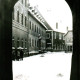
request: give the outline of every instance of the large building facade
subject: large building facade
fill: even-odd
[[[28,10],[27,5],[28,7],[27,2],[27,0],[19,0],[14,6],[14,10],[12,14],[13,15],[12,24],[12,46],[13,50],[14,48],[18,49],[20,47],[23,49],[25,54],[27,54],[28,50],[28,44],[27,46],[28,42],[28,24],[27,26],[28,22]]]
[[[13,50],[21,48],[22,49],[23,49],[24,54],[27,55],[33,53],[38,53],[44,50],[45,50],[46,46],[46,31],[47,27],[45,26],[44,19],[36,7],[32,7],[28,4],[27,0],[19,0],[14,6],[14,10],[12,14],[13,15],[12,24],[12,48]]]
[[[47,27],[45,25],[43,21],[43,17],[42,16],[36,7],[33,7],[29,6],[28,14],[29,22],[29,53],[39,53],[39,51],[41,51],[45,50],[46,46],[46,31]]]
[[[64,44],[65,46],[64,39],[64,33],[51,30],[47,30],[46,33],[47,37],[46,38],[46,49],[49,51],[64,51]]]

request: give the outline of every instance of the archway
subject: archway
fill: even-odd
[[[80,44],[79,46],[80,43],[79,38],[80,40],[79,32],[80,34],[79,28],[80,30],[79,26],[80,26],[79,20],[80,22],[80,15],[79,17],[80,10],[79,9],[80,5],[79,4],[79,0],[73,0],[75,1],[71,0],[72,1],[66,0],[70,7],[72,11],[73,19],[73,36],[74,34],[73,41],[73,49],[72,62],[71,75],[71,76],[70,80],[79,80],[80,71],[79,67],[80,63],[79,60],[80,62],[79,57],[80,59],[79,52],[80,54],[79,48],[80,50]]]
[[[0,22],[1,20],[0,25],[1,25],[0,28],[0,37],[1,35],[0,42],[0,60],[1,58],[0,63],[1,64],[0,67],[1,71],[0,72],[1,76],[0,74],[0,79],[3,80],[12,80],[12,62],[10,61],[11,59],[11,54],[12,48],[11,50],[12,44],[11,46],[12,42],[11,44],[12,39],[11,32],[11,25],[12,25],[11,21],[12,19],[10,15],[13,13],[9,11],[12,11],[13,6],[17,0],[11,0],[13,1],[7,0],[1,0],[0,3]],[[71,0],[66,0],[70,6],[71,10],[72,10],[73,18],[73,36],[74,34],[73,41],[73,50],[72,63],[71,78],[71,80],[79,80],[80,69],[79,68],[80,62],[79,64],[80,59],[79,61],[80,44],[79,46],[80,42],[79,39],[80,41],[79,31],[80,33],[79,29],[80,30],[79,26],[80,28],[80,18],[79,13],[80,15],[80,9],[79,0],[73,0],[75,1]],[[9,27],[6,28],[7,24]]]

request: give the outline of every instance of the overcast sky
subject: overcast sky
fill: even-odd
[[[68,5],[65,1],[66,0],[29,0],[29,2],[31,5],[32,6],[37,6],[39,10],[42,15],[53,29],[54,30],[56,30],[56,21],[58,24],[58,30],[56,31],[65,32],[66,32],[66,27],[68,26],[70,31],[71,29],[72,31],[72,14],[70,9]]]

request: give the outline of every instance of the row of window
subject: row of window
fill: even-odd
[[[64,45],[58,45],[56,44],[54,48],[55,49],[64,49]]]
[[[42,35],[43,36],[45,36],[45,32],[42,30],[35,24],[30,21],[29,22],[29,29],[33,31]]]
[[[24,23],[26,27],[27,23],[27,17],[26,16],[24,17],[22,13],[21,16],[21,23],[23,26],[23,22],[26,22]],[[18,10],[17,12],[17,21],[19,24],[20,21],[20,17],[19,19],[20,14]],[[24,21],[24,20],[25,20],[26,21]]]
[[[14,37],[12,40],[12,47],[15,47],[16,44],[18,49],[19,46],[24,47],[26,48],[27,46],[27,40],[25,39],[19,39],[18,37],[16,43]],[[29,42],[29,46],[32,47],[38,47],[39,43],[38,44],[38,40],[34,39],[31,39],[30,37]],[[43,45],[41,46],[45,46],[43,44],[45,43],[41,43]]]
[[[19,46],[24,47],[26,48],[27,46],[27,40],[22,38],[21,41],[18,37],[16,43],[14,38],[12,38],[12,47],[15,47],[16,44],[18,48]]]
[[[38,40],[35,40],[30,38],[29,41],[30,41],[29,44],[30,47],[35,47],[33,46],[38,47]]]
[[[38,40],[30,38],[29,41],[30,41],[29,44],[30,47],[39,47],[39,43]],[[41,46],[44,47],[45,47],[45,43],[41,42]]]
[[[17,11],[17,15],[16,20],[17,22],[23,24],[21,25],[25,25],[26,28],[27,25],[27,17],[22,14],[21,15],[20,17],[20,13],[21,12]],[[14,16],[14,12],[12,13],[13,21],[15,19]],[[21,17],[21,22],[20,20]]]
[[[58,33],[59,39],[63,39],[63,34],[59,33],[59,35]],[[55,31],[54,35],[54,39],[58,38],[57,37],[57,33]],[[50,38],[50,33],[47,33],[47,38]]]

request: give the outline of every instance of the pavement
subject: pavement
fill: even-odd
[[[12,62],[13,72],[13,80],[70,80],[71,63],[72,53],[58,52],[47,52],[47,53],[36,55],[28,57],[26,57],[22,60],[24,61],[14,61]]]

